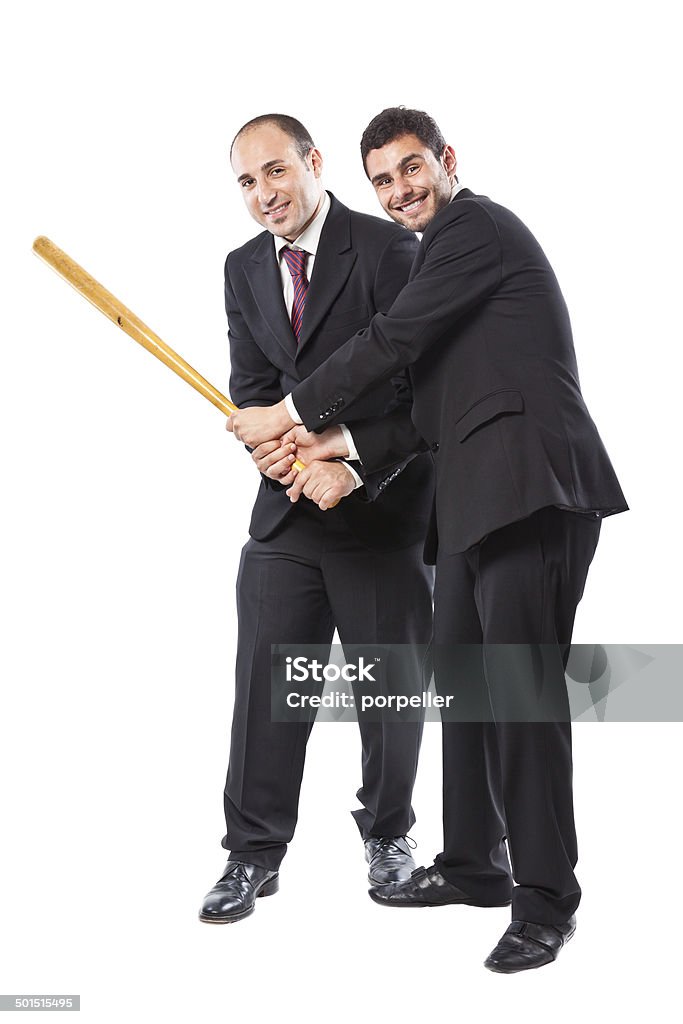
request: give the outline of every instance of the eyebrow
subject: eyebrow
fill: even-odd
[[[411,153],[402,158],[397,165],[397,169],[402,169],[409,163],[415,159],[423,159],[423,155],[419,153]],[[388,176],[389,172],[384,172],[374,176],[371,180],[371,184],[376,184],[374,183]]]
[[[277,165],[286,164],[285,160],[278,159],[274,159],[266,162],[261,166],[261,170],[265,172],[272,167]],[[238,177],[237,182],[253,177],[250,173],[244,173]]]

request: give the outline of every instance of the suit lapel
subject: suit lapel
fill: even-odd
[[[274,338],[290,359],[295,356],[297,346],[284,301],[280,271],[275,258],[273,236],[268,232],[262,238],[261,243],[244,266],[245,275],[260,310]]]
[[[357,253],[351,248],[350,211],[331,195],[331,206],[322,229],[320,241],[308,290],[299,340],[297,356],[307,344],[324,316],[333,304],[346,282],[357,257]]]

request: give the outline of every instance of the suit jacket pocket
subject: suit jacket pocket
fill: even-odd
[[[328,316],[325,321],[325,326],[331,328],[343,327],[349,325],[354,325],[361,321],[365,321],[369,322],[371,315],[367,305],[363,304],[342,311],[338,311]]]
[[[519,391],[511,389],[503,389],[488,395],[481,399],[456,421],[455,428],[456,439],[461,443],[480,427],[505,414],[518,414],[523,412],[524,408],[523,394]]]

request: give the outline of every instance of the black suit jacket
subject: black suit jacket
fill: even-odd
[[[353,331],[366,327],[376,312],[386,312],[407,280],[417,247],[416,237],[398,226],[373,217],[351,211],[331,195],[331,206],[323,227],[308,291],[299,342],[295,339],[286,310],[272,233],[264,232],[227,256],[225,268],[225,299],[228,318],[231,364],[230,391],[232,400],[240,407],[269,405],[279,401],[335,352]],[[380,551],[414,544],[424,537],[433,500],[433,469],[431,459],[411,420],[411,396],[405,375],[402,380],[379,382],[359,402],[349,402],[343,420],[351,429],[362,463],[353,463],[373,496],[383,491],[379,499],[370,502],[364,489],[356,490],[327,514],[342,516],[361,544]],[[263,476],[250,523],[250,536],[263,541],[273,534],[288,516],[298,513],[279,484]],[[364,469],[366,448],[374,453],[379,439],[381,458],[373,454],[373,473],[369,476]],[[386,491],[387,482],[401,475]]]
[[[297,410],[310,430],[344,419],[347,406],[399,370],[410,365],[414,397],[413,423],[433,449],[437,474],[435,511],[439,545],[448,553],[461,552],[491,532],[548,505],[606,515],[627,509],[619,483],[581,394],[568,312],[554,273],[534,236],[514,214],[485,197],[464,189],[427,226],[408,283],[388,313],[379,315],[292,393]],[[373,452],[366,451],[366,466],[373,467]]]

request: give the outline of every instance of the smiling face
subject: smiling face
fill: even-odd
[[[394,139],[379,149],[369,150],[366,159],[366,170],[382,206],[391,218],[413,231],[423,231],[437,213],[450,202],[451,192],[456,170],[456,158],[452,147],[446,145],[440,159],[415,135],[407,134]]]
[[[322,156],[316,148],[311,149],[305,158],[301,157],[293,139],[276,125],[267,123],[246,129],[236,140],[232,149],[231,162],[249,212],[255,220],[273,234],[294,241],[311,221],[319,209],[323,195],[321,178]]]

